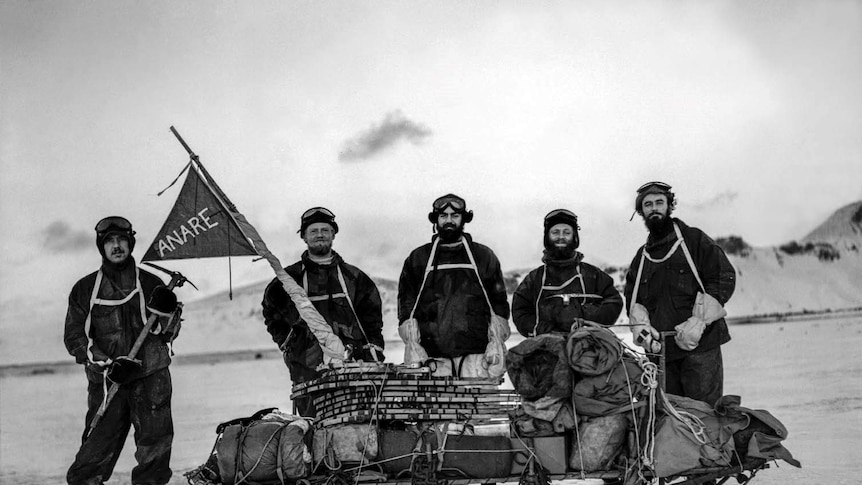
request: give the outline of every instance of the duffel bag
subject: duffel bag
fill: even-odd
[[[311,427],[306,419],[274,411],[256,420],[243,419],[220,426],[221,433],[216,445],[216,455],[221,482],[225,485],[239,485],[246,482],[263,483],[280,483],[287,479],[303,478],[309,475],[311,468],[311,455],[303,439]]]
[[[576,431],[572,432],[572,443],[569,464],[570,469],[588,472],[610,469],[610,466],[619,454],[623,451],[627,436],[629,420],[625,413],[612,415],[588,418],[579,423]]]
[[[376,425],[364,424],[345,424],[315,429],[313,439],[313,452],[315,468],[323,461],[331,468],[336,467],[338,462],[367,463],[374,460],[378,454],[378,448],[377,429]]]

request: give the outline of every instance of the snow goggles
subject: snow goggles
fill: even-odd
[[[564,209],[558,209],[550,212],[545,216],[544,220],[547,221],[553,218],[560,216],[568,217],[577,220],[577,215],[571,211]]]
[[[653,181],[651,182],[647,182],[637,189],[637,193],[640,194],[653,187],[654,187],[666,192],[670,191],[672,187],[668,184],[663,182],[657,181]]]
[[[432,206],[435,212],[443,211],[447,206],[451,207],[457,211],[464,211],[466,205],[465,200],[460,197],[453,194],[447,194],[435,200]]]
[[[335,217],[334,213],[327,209],[322,207],[315,207],[310,209],[309,209],[302,214],[301,219],[305,220],[311,217],[319,214],[325,217],[334,219]]]
[[[99,221],[95,227],[96,232],[100,234],[108,232],[109,230],[113,230],[135,234],[132,230],[132,224],[125,218],[117,216],[110,216]]]

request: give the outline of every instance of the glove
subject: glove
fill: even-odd
[[[142,364],[140,360],[136,359],[131,359],[124,356],[116,358],[112,364],[111,364],[107,375],[108,379],[117,384],[125,384],[137,377],[142,368]]]
[[[703,319],[693,316],[675,327],[676,333],[674,338],[678,346],[682,349],[688,351],[695,349],[698,345],[707,324]]]
[[[171,315],[169,320],[161,329],[159,334],[163,342],[172,343],[179,335],[182,325],[182,320],[183,303],[178,303],[175,311]]]
[[[177,306],[177,296],[169,289],[163,285],[159,285],[153,289],[147,304],[147,309],[156,314],[163,317],[168,317],[173,313]]]
[[[651,326],[648,311],[641,304],[635,303],[632,307],[629,313],[630,328],[633,334],[635,344],[642,347],[648,352],[657,353],[661,351],[662,345],[660,333],[655,328]]]
[[[112,362],[110,360],[103,365],[102,363],[86,362],[85,366],[88,371],[101,375],[103,374],[105,370],[109,367]]]
[[[398,333],[405,345],[404,363],[409,365],[423,362],[428,360],[428,355],[424,348],[420,345],[420,334],[418,321],[414,318],[410,318],[401,323],[398,328]]]

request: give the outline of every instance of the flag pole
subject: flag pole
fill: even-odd
[[[189,154],[191,163],[226,209],[229,216],[236,222],[246,238],[252,245],[257,254],[267,260],[300,314],[319,343],[324,355],[324,363],[337,362],[345,360],[345,348],[342,341],[333,332],[330,326],[312,304],[303,288],[297,284],[295,280],[287,274],[279,260],[268,248],[256,229],[236,207],[216,183],[199,160],[198,156],[194,153],[175,128],[171,125],[170,130]]]

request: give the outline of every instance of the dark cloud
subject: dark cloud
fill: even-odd
[[[421,144],[432,132],[427,128],[408,119],[399,111],[387,113],[383,121],[378,126],[373,126],[364,132],[345,142],[339,157],[339,161],[351,161],[368,159],[385,150],[403,139],[415,145]]]
[[[64,221],[54,221],[41,230],[40,234],[42,238],[44,248],[52,252],[76,251],[94,244],[95,234],[85,230],[74,230]]]
[[[726,206],[732,203],[738,196],[738,192],[728,190],[714,196],[712,198],[693,204],[692,208],[696,210],[704,210],[716,207]]]

